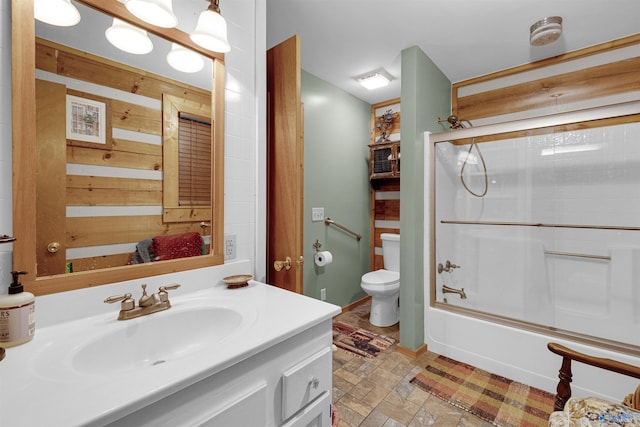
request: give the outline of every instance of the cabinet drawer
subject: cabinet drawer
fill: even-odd
[[[330,391],[331,387],[331,380],[332,358],[330,347],[325,347],[324,349],[303,360],[299,363],[285,371],[282,376],[282,415],[283,421],[289,418],[320,395],[325,391]]]
[[[330,392],[326,391],[318,399],[298,413],[294,417],[281,426],[284,427],[329,427],[332,425]]]

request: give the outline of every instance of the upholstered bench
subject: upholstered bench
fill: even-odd
[[[584,354],[555,343],[548,343],[548,349],[564,358],[559,373],[559,380],[554,406],[554,410],[549,419],[549,426],[558,427],[607,426],[640,426],[640,385],[633,393],[628,395],[622,403],[615,403],[597,397],[577,398],[571,398],[570,382],[572,382],[571,361],[574,360],[597,367],[637,378],[640,378],[640,368],[638,367],[609,359],[595,357]]]

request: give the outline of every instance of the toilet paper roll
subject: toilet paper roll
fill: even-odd
[[[333,259],[332,254],[328,251],[321,251],[316,253],[314,258],[315,260],[315,264],[320,267],[323,267],[327,265],[332,263]]]

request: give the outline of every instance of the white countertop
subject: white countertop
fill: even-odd
[[[172,306],[169,310],[126,321],[116,321],[119,304],[109,306],[110,310],[95,315],[52,324],[37,329],[33,340],[22,345],[6,349],[6,357],[0,364],[0,427],[64,426],[87,425],[103,420],[112,421],[225,369],[338,314],[340,307],[254,281],[247,287],[228,290],[223,282],[218,282],[205,289],[170,295]],[[68,346],[78,345],[110,328],[117,328],[128,322],[153,321],[153,317],[191,308],[195,304],[234,307],[243,314],[243,324],[238,332],[224,338],[217,344],[161,364],[132,371],[89,374],[74,371],[69,360],[63,360],[72,350],[64,351]],[[157,335],[159,340],[171,340],[159,330]],[[43,354],[52,355],[51,365],[47,364]]]

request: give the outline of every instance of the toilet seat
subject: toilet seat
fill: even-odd
[[[362,276],[361,283],[362,289],[380,293],[380,292],[389,293],[395,292],[399,289],[400,273],[387,270],[381,269],[367,273]]]
[[[391,285],[400,281],[400,273],[383,269],[382,269],[371,272],[369,272],[363,275],[361,280],[363,284],[376,285],[380,286]]]

